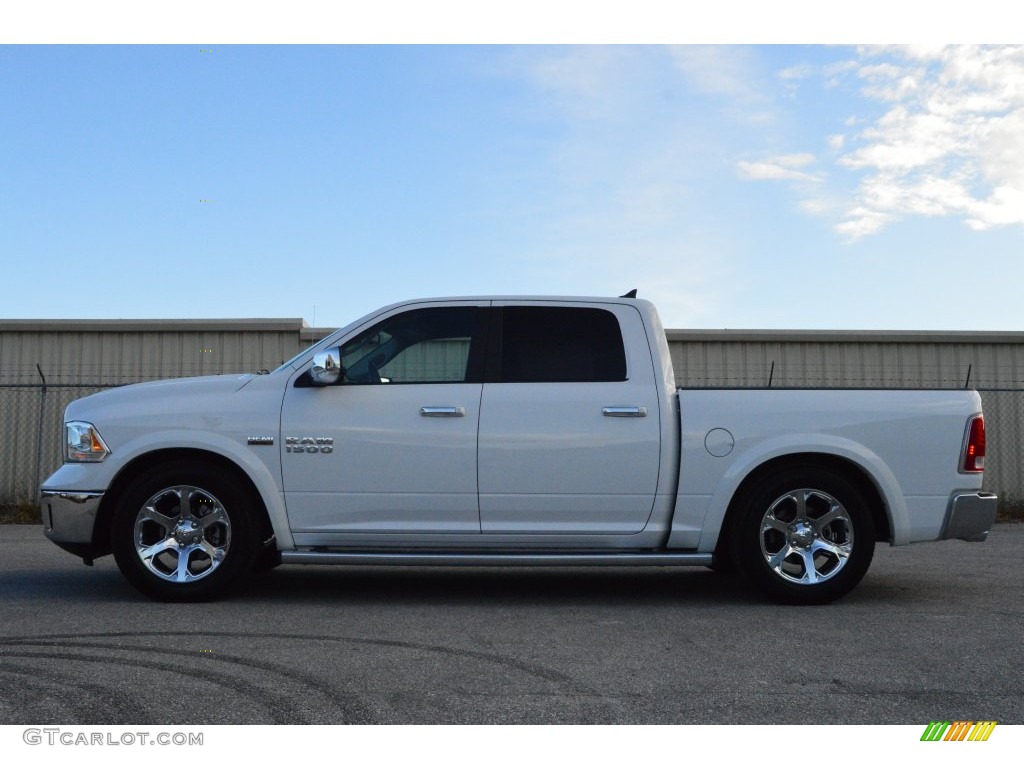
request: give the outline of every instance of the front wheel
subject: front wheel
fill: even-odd
[[[744,574],[772,598],[785,603],[818,604],[835,600],[853,589],[865,575],[873,556],[875,541],[875,529],[872,514],[862,493],[842,475],[828,468],[804,468],[792,467],[765,478],[752,489],[742,504],[732,535],[731,547],[733,560]]]
[[[169,464],[141,476],[131,483],[118,501],[113,518],[113,548],[116,561],[124,576],[141,592],[156,599],[174,601],[204,600],[219,596],[239,576],[250,569],[257,552],[257,539],[250,496],[236,480],[220,471],[198,462],[183,461]]]

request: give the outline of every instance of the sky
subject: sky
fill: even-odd
[[[489,294],[620,295],[633,288],[657,304],[669,328],[1024,330],[1024,47],[796,45],[227,45],[201,43],[175,45],[0,45],[0,210],[1,318],[303,318],[310,326],[341,326],[385,304],[417,297]]]

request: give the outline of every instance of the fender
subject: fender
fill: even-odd
[[[873,451],[860,443],[834,434],[814,433],[800,433],[774,437],[744,448],[714,481],[713,490],[709,495],[680,495],[677,499],[676,510],[668,543],[669,548],[696,548],[701,552],[714,552],[726,513],[741,483],[761,466],[772,460],[798,454],[816,454],[844,459],[859,467],[869,478],[881,495],[892,533],[892,544],[907,543],[909,523],[907,507],[898,481],[885,462]],[[688,457],[684,454],[684,464]]]
[[[265,505],[271,525],[275,535],[278,549],[289,550],[294,548],[282,494],[278,483],[269,469],[248,447],[217,433],[191,430],[170,430],[152,434],[141,435],[120,447],[117,454],[118,462],[115,477],[135,460],[161,450],[200,450],[216,454],[234,463],[251,480]],[[280,451],[276,445],[268,450]]]

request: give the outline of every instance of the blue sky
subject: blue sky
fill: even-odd
[[[1022,330],[1024,318],[1024,48],[867,48],[813,45],[240,46],[196,43],[170,46],[0,46],[0,251],[5,285],[0,318],[99,318],[299,317],[321,326],[339,326],[385,303],[422,296],[506,293],[612,295],[634,288],[659,304],[667,327]]]

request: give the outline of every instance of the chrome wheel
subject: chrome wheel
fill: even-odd
[[[785,581],[802,585],[816,584],[831,579],[841,572],[848,562],[854,547],[854,526],[850,514],[840,501],[824,491],[807,488],[801,488],[782,495],[770,504],[761,521],[760,532],[761,553],[770,569]]]
[[[141,564],[151,573],[167,582],[186,583],[201,580],[214,573],[227,556],[231,543],[231,522],[223,504],[209,491],[190,485],[179,485],[158,490],[142,506],[135,519],[133,534],[135,551]]]
[[[833,461],[805,460],[768,469],[739,497],[728,527],[729,550],[733,563],[754,585],[779,602],[806,605],[826,603],[843,596],[861,581],[872,560],[876,538],[874,515],[863,490],[867,481]]]

